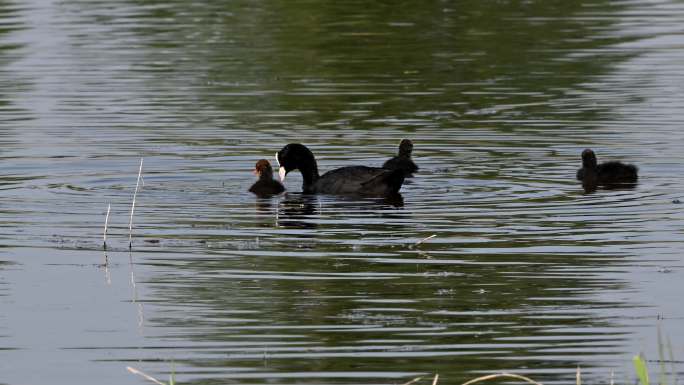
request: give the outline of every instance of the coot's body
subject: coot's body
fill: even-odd
[[[361,166],[352,166],[339,168],[320,175],[314,155],[306,146],[298,143],[292,143],[287,145],[276,154],[277,159],[281,167],[280,172],[281,180],[284,180],[286,174],[293,170],[298,169],[303,176],[302,191],[308,194],[356,195],[373,196],[389,196],[398,193],[404,180],[403,172],[399,170],[389,170],[380,168]]]

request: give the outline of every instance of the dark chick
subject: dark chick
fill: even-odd
[[[577,179],[581,181],[586,190],[595,190],[597,186],[603,186],[609,188],[634,185],[638,179],[638,168],[634,165],[613,161],[598,164],[595,153],[590,149],[585,149],[582,153],[582,167],[577,172]]]
[[[302,191],[307,194],[361,195],[368,196],[390,196],[396,194],[403,184],[404,176],[400,170],[389,170],[381,168],[361,166],[352,166],[339,168],[320,175],[318,171],[317,163],[313,154],[306,146],[298,143],[292,143],[287,145],[276,154],[279,163],[281,167],[279,171],[281,180],[285,179],[286,174],[293,170],[299,170],[303,177]]]
[[[418,170],[418,166],[413,161],[411,155],[412,155],[413,145],[412,141],[408,139],[404,139],[400,142],[398,155],[388,160],[383,164],[382,168],[390,170],[400,170],[403,172],[405,177],[410,177]]]
[[[258,176],[259,179],[249,188],[249,191],[261,197],[266,197],[276,195],[282,193],[285,189],[281,183],[273,179],[273,171],[269,161],[262,159],[257,162],[253,173]]]

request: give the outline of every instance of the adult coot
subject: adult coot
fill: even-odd
[[[400,141],[398,155],[388,160],[383,164],[382,168],[393,170],[400,170],[404,173],[405,177],[409,177],[418,170],[418,166],[413,161],[411,157],[413,146],[412,140],[404,139]]]
[[[361,166],[352,166],[339,168],[320,175],[314,155],[306,146],[298,143],[292,143],[283,147],[276,155],[280,168],[279,173],[281,180],[285,179],[286,174],[293,170],[298,169],[303,176],[302,191],[309,194],[318,193],[324,194],[347,195],[385,196],[397,194],[404,180],[403,172],[399,170],[389,170],[380,168]]]
[[[285,189],[281,183],[273,179],[273,171],[269,161],[262,159],[257,162],[253,173],[258,176],[259,179],[250,187],[249,191],[261,197],[266,197],[282,193]]]
[[[582,153],[582,167],[577,172],[576,178],[581,181],[586,190],[593,190],[598,186],[603,186],[611,188],[634,185],[638,179],[638,170],[636,166],[630,164],[626,164],[616,161],[612,161],[598,164],[595,153],[590,149],[585,149]]]

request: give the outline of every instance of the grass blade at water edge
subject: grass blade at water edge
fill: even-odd
[[[633,362],[636,373],[639,379],[641,385],[650,385],[648,373],[647,365],[644,359],[639,355],[633,357]]]

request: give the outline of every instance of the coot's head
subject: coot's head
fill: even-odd
[[[290,143],[282,148],[279,152],[276,153],[276,159],[280,167],[279,174],[281,181],[283,181],[288,173],[293,170],[299,169],[302,174],[309,174],[318,176],[317,166],[313,153],[304,145],[297,143]]]
[[[412,152],[413,146],[413,144],[411,140],[407,139],[403,139],[400,143],[399,148],[399,156],[410,156]]]
[[[259,177],[266,176],[270,178],[272,177],[273,171],[271,166],[267,159],[262,159],[258,161],[257,162],[253,173]]]
[[[592,168],[597,166],[597,159],[595,153],[590,149],[585,149],[582,153],[582,161],[583,167],[590,167]]]

